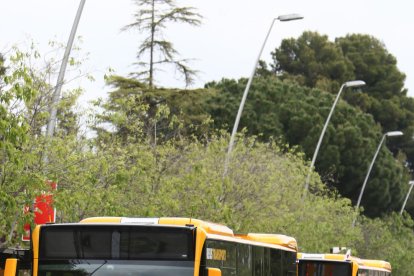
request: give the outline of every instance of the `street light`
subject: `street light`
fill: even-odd
[[[50,115],[49,120],[47,125],[46,134],[47,137],[51,137],[54,135],[54,131],[57,119],[57,106],[60,96],[61,89],[62,87],[67,64],[74,39],[80,19],[83,9],[86,0],[81,0],[74,20],[69,38],[66,46],[59,73],[56,85],[54,91],[51,104],[50,111]]]
[[[345,88],[356,87],[360,87],[365,85],[365,82],[361,80],[352,80],[354,81],[350,81],[343,83],[332,106],[329,114],[327,118],[324,126],[321,133],[315,150],[312,159],[311,164],[309,168],[308,174],[305,182],[305,186],[303,195],[303,199],[305,198],[309,188],[309,183],[311,174],[318,154],[319,150],[321,144],[326,130],[335,107],[339,99],[343,89]]]
[[[57,81],[52,97],[52,101],[50,107],[49,113],[50,113],[46,129],[45,137],[53,137],[56,123],[57,121],[57,106],[60,98],[61,90],[64,80],[66,69],[73,43],[82,13],[86,0],[81,0],[75,17],[69,37],[65,50],[58,76]],[[47,164],[49,161],[47,149],[48,145],[46,144],[46,148],[45,152],[43,156],[43,161]]]
[[[360,209],[359,208],[362,197],[371,171],[374,163],[380,150],[382,145],[384,142],[386,137],[390,137],[401,136],[403,135],[403,132],[399,131],[390,131],[392,132],[388,132],[383,135],[373,158],[370,165],[366,176],[357,201],[356,210]],[[355,226],[357,215],[356,215],[353,221],[352,226]]]
[[[283,22],[303,19],[303,16],[296,14],[288,14],[286,15],[282,15],[277,17],[273,19],[270,27],[264,41],[260,50],[249,79],[245,88],[242,99],[240,103],[238,111],[233,128],[228,148],[228,151],[226,156],[223,176],[227,175],[229,160],[230,162],[230,156],[233,148],[235,137],[238,127],[240,119],[249,90],[252,81],[262,53],[266,43],[274,24],[276,20]]]
[[[401,209],[400,213],[402,216],[403,211],[408,200],[410,194],[412,190],[414,185],[414,181],[409,181],[409,185],[410,185],[409,191],[408,191],[404,202]]]

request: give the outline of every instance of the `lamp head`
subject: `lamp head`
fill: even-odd
[[[360,87],[366,85],[366,83],[364,81],[360,80],[355,80],[351,81],[345,82],[345,87]]]
[[[411,182],[410,180],[408,184],[410,185],[414,185],[414,180],[411,180]]]
[[[281,15],[277,17],[277,21],[278,20],[282,22],[286,21],[299,20],[305,18],[301,15],[297,14],[288,14],[286,15]]]
[[[403,134],[403,132],[399,131],[391,131],[384,134],[389,137],[398,136],[402,136]]]

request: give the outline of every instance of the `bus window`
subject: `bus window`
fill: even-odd
[[[151,275],[157,276],[176,275],[190,276],[194,274],[194,237],[192,228],[141,226],[137,227],[113,225],[48,225],[43,227],[40,236],[39,265],[39,275],[49,276],[96,275],[143,275],[151,271]]]
[[[207,267],[218,268],[220,269],[223,276],[236,275],[236,251],[237,245],[234,243],[223,241],[211,240],[207,240],[205,248],[206,252],[206,263]]]
[[[251,246],[243,244],[238,244],[237,261],[237,265],[238,275],[241,276],[250,276],[252,275],[251,256]]]
[[[270,249],[270,268],[271,272],[270,275],[273,276],[281,276],[282,274],[282,251],[281,251],[274,249]]]
[[[271,275],[270,272],[270,248],[264,248],[264,252],[263,267],[263,275],[268,276],[266,275]]]
[[[301,276],[309,275],[328,276],[334,275],[337,276],[351,276],[352,267],[350,263],[343,262],[339,262],[307,261],[302,261],[302,259],[299,263],[299,268],[298,275]]]
[[[264,255],[263,248],[254,246],[253,249],[253,272],[254,272],[253,276],[262,276],[263,261]]]
[[[289,275],[295,276],[297,272],[296,271],[296,252],[295,252],[286,251],[282,252],[282,269],[283,267],[282,276]],[[337,275],[340,276],[342,275]]]

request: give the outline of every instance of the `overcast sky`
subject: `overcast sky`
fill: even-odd
[[[259,51],[273,18],[283,14],[298,13],[304,16],[304,20],[288,22],[277,22],[272,31],[261,58],[270,61],[270,52],[280,45],[282,38],[297,37],[304,31],[309,30],[328,35],[330,39],[352,33],[370,34],[381,40],[389,51],[397,58],[399,69],[407,75],[406,86],[409,90],[409,95],[414,96],[414,38],[412,31],[414,24],[414,2],[406,0],[350,0],[346,1],[324,0],[198,0],[178,0],[179,5],[196,7],[204,17],[202,27],[191,27],[184,25],[172,25],[166,32],[166,37],[173,42],[183,58],[193,58],[192,67],[201,72],[194,87],[202,87],[206,82],[223,78],[249,77]],[[82,50],[91,54],[85,66],[95,77],[97,81],[91,84],[84,80],[78,84],[86,88],[82,101],[86,101],[106,94],[109,89],[103,85],[103,74],[109,66],[119,74],[125,75],[137,69],[132,65],[136,60],[136,50],[142,37],[135,32],[120,32],[121,27],[133,21],[132,14],[137,8],[131,0],[86,0],[77,34],[83,37]],[[23,47],[31,39],[38,43],[40,50],[46,51],[48,41],[54,39],[66,44],[80,0],[1,0],[0,24],[0,53],[17,44]],[[178,80],[174,71],[168,71],[157,77],[159,85],[173,87],[183,87],[183,82]]]

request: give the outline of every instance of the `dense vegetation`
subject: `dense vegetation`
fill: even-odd
[[[241,127],[246,127],[250,134],[262,133],[261,140],[265,141],[273,137],[296,148],[307,155],[309,160],[312,155],[335,96],[317,89],[309,89],[286,81],[282,82],[273,76],[257,78],[252,86],[241,123]],[[321,175],[325,183],[330,187],[334,187],[344,196],[356,201],[370,163],[382,136],[382,127],[375,122],[372,116],[342,101],[336,108],[323,141],[316,164],[317,170]],[[367,214],[371,216],[377,216],[385,212],[399,209],[406,194],[410,174],[404,166],[405,158],[396,163],[392,154],[387,148],[383,147],[372,171],[362,202]],[[211,83],[206,86],[220,91],[208,101],[207,107],[217,128],[229,128],[237,111],[238,103],[245,85],[245,80],[223,80],[217,83]]]
[[[54,73],[53,61],[47,61],[46,66],[35,66],[43,57],[33,49],[26,53],[15,49],[0,58],[0,240],[1,246],[17,246],[24,222],[31,222],[33,213],[23,214],[22,207],[31,205],[34,197],[47,189],[46,180],[58,181],[59,187],[55,195],[55,205],[58,211],[58,222],[73,222],[89,216],[189,216],[224,223],[239,232],[265,232],[282,233],[296,237],[302,252],[327,252],[332,246],[348,246],[356,256],[391,261],[395,275],[410,275],[414,268],[414,222],[410,216],[414,211],[414,201],[410,201],[403,216],[398,213],[407,190],[413,162],[413,101],[403,88],[405,75],[398,71],[395,60],[375,38],[362,35],[350,35],[332,42],[317,33],[306,32],[300,38],[287,40],[273,53],[274,61],[269,68],[262,62],[252,86],[241,122],[241,130],[232,157],[228,173],[223,177],[224,162],[231,128],[246,80],[223,80],[206,84],[204,88],[189,90],[156,88],[154,82],[119,76],[108,76],[107,83],[113,90],[107,99],[96,100],[85,118],[75,105],[82,88],[65,91],[59,106],[58,124],[54,138],[45,139],[44,132],[48,117],[52,86],[49,81]],[[311,191],[305,201],[302,196],[309,160],[334,97],[341,83],[353,79],[364,79],[368,86],[359,91],[348,91],[337,107],[325,137],[311,182]],[[370,178],[363,200],[363,209],[356,211],[353,207],[373,154],[383,133],[391,130],[402,130],[406,135],[388,141],[381,151]],[[352,227],[354,216],[358,216],[357,225]],[[75,67],[79,64],[74,59],[70,65]]]

